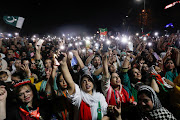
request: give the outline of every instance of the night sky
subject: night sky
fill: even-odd
[[[17,1],[13,1],[6,1],[1,4],[0,11],[0,18],[1,16],[0,25],[0,31],[19,31],[12,26],[5,24],[2,18],[5,14],[6,15],[20,16],[25,18],[25,22],[21,31],[22,34],[32,34],[36,33],[41,34],[59,34],[63,32],[71,32],[75,31],[83,32],[83,31],[95,33],[99,27],[106,27],[110,30],[115,31],[120,31],[129,27],[129,31],[133,31],[134,32],[140,30],[137,24],[138,13],[139,14],[143,8],[143,2],[137,2],[134,0],[111,0],[107,1],[103,0],[95,1],[77,1],[47,0],[48,1],[42,0],[31,0]],[[175,27],[174,29],[180,29],[180,4],[176,4],[174,7],[164,10],[165,6],[175,1],[176,0],[146,0],[146,9],[151,9],[152,23],[152,30],[163,30],[165,25],[171,22],[173,23]],[[125,27],[121,26],[125,20]]]

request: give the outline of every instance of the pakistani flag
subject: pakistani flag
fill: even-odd
[[[6,24],[9,24],[18,28],[22,28],[23,23],[25,18],[17,16],[3,16],[3,20],[4,20]]]
[[[149,32],[147,33],[142,35],[143,37],[146,36],[150,36],[151,32]]]
[[[102,29],[104,28],[99,28],[100,32],[100,35],[107,35],[107,28]]]

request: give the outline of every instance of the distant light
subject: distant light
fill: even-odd
[[[143,37],[143,40],[146,41],[147,39],[147,37]]]
[[[109,36],[113,39],[116,37],[113,36]]]
[[[136,33],[136,36],[139,36],[139,33]]]
[[[19,34],[20,33],[15,33],[15,36],[18,36]]]
[[[88,40],[86,40],[86,44],[90,44],[90,41]]]
[[[116,37],[115,40],[120,40],[119,37]]]
[[[78,43],[75,43],[75,46],[78,46]]]
[[[68,55],[73,56],[73,53],[71,52],[68,53],[70,54]]]
[[[79,42],[79,45],[82,45],[82,42]]]
[[[85,53],[86,51],[85,47],[83,50],[82,48],[82,52]]]
[[[109,45],[111,44],[111,41],[109,40],[107,40],[106,44]]]
[[[90,37],[86,37],[87,40],[90,40]]]
[[[128,16],[125,17],[128,18]]]
[[[156,32],[154,34],[155,36],[159,36],[157,35],[160,33]]]
[[[122,36],[122,41],[123,43],[127,43],[128,40],[126,36],[124,36],[123,38]]]
[[[71,43],[67,46],[71,47],[73,45]]]
[[[99,44],[97,43],[95,43],[95,46],[99,46]]]
[[[8,33],[8,37],[11,37],[13,35],[9,34]]]
[[[65,46],[60,46],[60,49],[63,50],[65,49]]]
[[[148,46],[152,46],[152,43],[150,42],[149,41]]]

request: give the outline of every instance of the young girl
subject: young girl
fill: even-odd
[[[107,104],[105,98],[102,93],[96,92],[95,87],[94,81],[91,75],[85,74],[81,77],[80,81],[80,85],[75,84],[70,73],[69,72],[66,61],[67,61],[67,55],[65,54],[63,55],[65,56],[61,62],[60,60],[60,67],[64,76],[64,78],[68,84],[69,86],[67,90],[67,96],[71,101],[71,103],[77,107],[79,111],[79,116],[78,116],[80,120],[100,120],[106,114]],[[77,56],[76,57],[77,60],[81,58]]]

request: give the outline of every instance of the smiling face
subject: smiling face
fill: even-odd
[[[146,94],[142,93],[143,94],[138,95],[138,104],[143,112],[148,112],[152,110],[153,110],[153,102],[152,101]]]
[[[136,68],[133,68],[132,71],[134,79],[136,79],[141,80],[142,76],[140,71]]]
[[[119,86],[120,84],[121,86],[121,80],[118,74],[116,73],[112,73],[111,78],[111,85],[115,87]]]
[[[93,64],[96,68],[97,67],[101,64],[101,61],[99,57],[95,57],[93,60]]]
[[[45,62],[45,67],[47,68],[51,68],[52,62],[50,59],[46,59]]]
[[[33,92],[29,85],[25,85],[19,88],[19,94],[18,92],[19,98],[23,103],[27,103],[29,105],[27,106],[32,105],[33,97]]]
[[[82,89],[83,91],[92,95],[92,91],[94,87],[93,83],[91,82],[90,78],[86,77],[83,77],[81,83]]]

